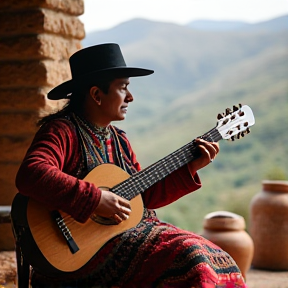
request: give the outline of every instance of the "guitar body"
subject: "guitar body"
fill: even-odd
[[[71,234],[79,249],[74,255],[70,250],[65,239],[61,233],[54,220],[51,216],[51,211],[47,210],[39,203],[31,199],[28,200],[27,209],[27,222],[34,241],[45,259],[39,259],[39,261],[33,257],[33,267],[42,271],[43,274],[43,269],[47,270],[47,264],[53,266],[56,270],[64,272],[72,272],[77,270],[84,266],[97,252],[107,241],[129,229],[134,227],[141,221],[143,214],[143,204],[141,195],[139,194],[130,201],[132,211],[129,218],[117,225],[103,225],[96,222],[89,218],[84,224],[77,222],[69,215],[63,212],[59,211],[71,233]],[[104,189],[111,188],[117,184],[129,178],[131,176],[120,168],[112,164],[103,164],[93,169],[83,180],[93,183],[98,187]],[[13,209],[16,214],[18,209]],[[46,263],[43,268],[41,263]],[[23,251],[28,250],[24,246]],[[29,248],[30,253],[34,251]],[[25,245],[31,245],[31,242]]]

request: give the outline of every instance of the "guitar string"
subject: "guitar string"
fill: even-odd
[[[189,151],[186,151],[186,149],[183,149],[183,151],[180,150],[181,153],[178,153],[176,159],[180,162],[184,161],[184,164],[192,160],[195,156],[193,153],[194,152],[196,148],[194,147]],[[214,128],[208,132],[204,134],[199,138],[203,138],[207,140],[210,140],[211,142],[220,140],[222,137],[220,133]],[[175,159],[171,157],[169,160],[171,160],[170,163],[173,160],[174,163]],[[189,157],[190,151],[191,151],[192,153],[191,157],[193,158]],[[187,158],[187,154],[188,152],[188,156]],[[189,144],[188,145],[189,147]]]
[[[172,172],[191,161],[194,158],[193,154],[197,147],[193,146],[193,140],[179,149],[160,160],[154,164],[142,170],[135,174],[130,178],[120,183],[112,188],[112,191],[117,194],[121,195],[127,199],[131,199],[140,193],[146,190],[146,189]],[[211,142],[220,140],[223,137],[219,137],[220,133],[214,128],[199,137],[203,139],[209,137]],[[121,189],[125,191],[120,194]],[[146,186],[147,188],[141,188]],[[141,190],[141,192],[138,191]]]
[[[160,160],[154,164],[138,172],[128,179],[120,183],[112,188],[112,191],[130,200],[131,199],[140,193],[144,191],[149,187],[169,174],[174,171],[186,164],[194,158],[196,157],[194,153],[197,147],[193,146],[193,140],[179,149]],[[216,126],[198,138],[202,138],[211,142],[217,142],[223,138]],[[121,192],[121,188],[123,192]],[[239,116],[239,110],[238,113]]]
[[[192,146],[192,150],[190,146],[193,144],[193,141],[173,153],[167,156],[168,158],[161,159],[156,166],[152,165],[152,169],[150,171],[145,169],[145,173],[143,177],[139,179],[139,174],[134,177],[129,182],[131,183],[124,183],[129,186],[124,190],[124,197],[132,198],[138,194],[139,194],[139,187],[149,187],[173,171],[187,163],[193,159],[193,152],[196,148]],[[155,172],[155,167],[159,166],[160,173],[156,173]],[[200,137],[204,138],[208,134],[212,134],[210,131],[202,136]],[[176,158],[178,161],[177,165],[175,163]],[[141,190],[146,190],[146,188],[142,188]],[[213,133],[213,135],[217,135],[217,133]],[[118,188],[123,188],[122,186]],[[175,156],[176,153],[176,157]]]
[[[113,187],[112,191],[130,200],[131,199],[140,193],[144,191],[149,187],[169,174],[174,171],[191,161],[195,157],[194,153],[197,147],[193,146],[193,140],[179,149],[160,160],[154,164],[133,175],[132,177],[124,181]],[[198,138],[202,138],[211,142],[217,142],[224,137],[219,132],[216,127],[215,127]],[[116,190],[121,191],[121,189],[125,192],[120,193]]]

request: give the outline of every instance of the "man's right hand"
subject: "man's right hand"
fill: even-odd
[[[115,220],[117,223],[121,223],[124,220],[128,219],[131,212],[131,208],[130,203],[129,201],[109,191],[103,190],[101,190],[101,197],[99,203],[94,212],[96,214],[103,217]]]

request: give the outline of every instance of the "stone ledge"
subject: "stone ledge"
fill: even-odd
[[[5,205],[7,206],[0,206],[0,224],[5,223],[11,223],[10,213],[11,211],[11,206],[9,205]]]

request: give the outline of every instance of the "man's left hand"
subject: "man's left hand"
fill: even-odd
[[[197,138],[194,142],[197,146],[200,152],[201,156],[194,160],[188,163],[188,167],[191,174],[192,175],[194,175],[197,171],[211,163],[215,158],[219,152],[220,148],[219,149],[219,144],[215,142],[209,142],[202,139]]]

